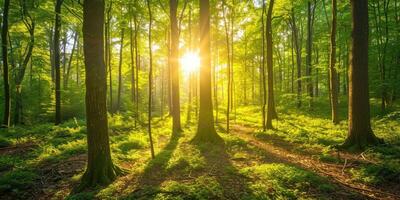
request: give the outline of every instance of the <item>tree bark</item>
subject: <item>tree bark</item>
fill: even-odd
[[[55,21],[54,32],[53,41],[54,45],[55,76],[55,124],[57,125],[61,123],[61,89],[60,84],[61,80],[60,63],[60,41],[61,19],[61,8],[63,1],[64,0],[56,0],[55,9]]]
[[[270,0],[270,3],[268,9],[266,23],[266,35],[267,61],[267,65],[268,87],[268,91],[267,106],[266,125],[266,129],[273,129],[272,123],[272,119],[276,118],[276,112],[274,100],[274,88],[273,84],[274,84],[273,80],[274,76],[273,71],[273,51],[272,30],[272,13],[274,4],[274,0]]]
[[[84,7],[83,33],[86,76],[86,115],[88,151],[88,162],[86,170],[82,178],[81,183],[74,191],[81,191],[88,187],[94,187],[98,185],[106,185],[113,181],[120,172],[120,169],[114,165],[111,158],[108,131],[107,108],[106,96],[107,92],[106,69],[104,62],[104,40],[103,36],[104,16],[104,0],[85,0]]]
[[[200,7],[200,58],[201,63],[200,70],[200,106],[198,122],[197,132],[193,140],[194,142],[203,143],[216,143],[223,142],[221,137],[217,134],[214,126],[213,117],[213,109],[211,93],[211,75],[210,40],[210,9],[209,0],[203,0],[199,1]]]
[[[349,127],[348,136],[343,145],[345,147],[359,150],[364,148],[369,145],[374,145],[380,143],[381,139],[377,138],[374,134],[371,128],[370,121],[369,89],[368,86],[368,32],[368,0],[351,0],[352,26],[352,50],[349,74],[349,92],[348,119]]]
[[[2,56],[3,70],[4,92],[4,110],[3,121],[2,126],[6,128],[10,126],[10,111],[11,107],[10,92],[9,78],[8,57],[8,22],[9,10],[10,0],[6,0],[4,1],[3,14],[3,21],[1,34],[2,38]]]
[[[152,114],[152,98],[153,76],[153,63],[152,44],[152,16],[150,0],[146,0],[149,16],[149,29],[148,27],[149,32],[148,36],[149,54],[149,77],[148,81],[149,85],[148,108],[148,131],[150,143],[151,156],[154,160],[155,156],[154,149],[153,145],[151,124]]]
[[[122,84],[122,71],[123,53],[123,49],[124,37],[124,33],[125,29],[123,27],[121,31],[120,46],[119,58],[118,75],[118,87],[117,102],[117,106],[116,110],[119,112],[121,108]]]
[[[172,129],[174,134],[176,134],[182,131],[181,125],[180,108],[179,80],[180,69],[179,62],[179,37],[177,16],[178,0],[170,0],[170,13],[171,35],[171,50],[170,55],[171,57],[170,62],[172,81],[171,79],[172,88],[171,86],[172,92],[172,111],[173,125]]]
[[[331,36],[330,40],[331,40],[330,61],[329,67],[330,87],[331,115],[332,121],[335,125],[339,123],[338,112],[338,88],[337,81],[336,60],[336,44],[337,12],[337,2],[336,0],[332,0],[332,21],[331,32]]]

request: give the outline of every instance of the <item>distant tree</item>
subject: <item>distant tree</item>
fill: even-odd
[[[222,142],[222,139],[217,133],[214,126],[213,109],[211,93],[211,68],[210,45],[210,7],[209,0],[203,0],[199,1],[200,7],[200,71],[200,105],[198,123],[197,132],[193,140],[194,142],[203,143],[215,143]]]
[[[332,121],[335,125],[339,123],[338,114],[338,87],[336,65],[336,41],[337,11],[337,2],[336,0],[332,0],[332,16],[331,37],[331,45],[329,70],[330,86],[330,91],[331,111]]]
[[[117,106],[116,110],[119,111],[120,111],[121,107],[121,103],[122,89],[122,70],[123,56],[123,52],[124,34],[124,29],[123,27],[121,31],[120,46],[119,58],[118,75],[118,87],[117,102]]]
[[[9,0],[5,0],[4,2],[3,13],[3,19],[1,35],[2,37],[2,56],[3,70],[4,92],[4,109],[3,122],[2,126],[7,127],[11,126],[10,125],[10,110],[11,106],[10,97],[9,73],[8,62],[8,24],[9,8],[10,2]]]
[[[152,19],[151,4],[150,0],[146,0],[148,9],[149,17],[149,26],[148,28],[149,32],[148,36],[149,56],[149,75],[148,82],[149,86],[148,107],[148,131],[150,143],[151,157],[155,158],[154,148],[153,145],[151,124],[152,116],[152,97],[153,77],[153,63],[152,44]]]
[[[349,73],[349,91],[348,120],[349,125],[348,136],[343,145],[345,147],[357,149],[362,149],[369,145],[375,145],[381,142],[381,140],[375,136],[371,128],[370,119],[369,89],[368,82],[368,39],[369,35],[368,16],[368,0],[351,0],[352,26],[352,45],[350,66]]]
[[[267,63],[268,89],[267,107],[266,124],[266,129],[272,129],[272,119],[277,117],[274,100],[274,95],[273,76],[274,78],[273,69],[273,51],[272,30],[272,13],[274,4],[274,0],[270,0],[270,1],[267,14],[266,25],[266,44],[267,56],[266,54]]]
[[[180,75],[179,58],[179,38],[178,23],[177,16],[178,0],[170,0],[170,14],[171,36],[171,46],[170,57],[171,55],[170,62],[171,71],[172,97],[172,107],[173,129],[174,134],[178,132],[182,131],[181,125],[180,108],[179,80]]]
[[[56,99],[55,108],[55,124],[57,125],[61,123],[61,84],[60,59],[60,42],[61,20],[61,8],[63,1],[64,0],[56,0],[55,7],[55,18],[54,29],[53,34],[54,34],[53,38],[54,56],[55,79],[55,101]]]
[[[88,162],[86,170],[82,178],[81,183],[75,190],[80,191],[88,187],[93,187],[99,185],[104,185],[108,184],[114,180],[121,170],[113,164],[111,157],[108,132],[107,108],[106,97],[107,86],[106,79],[106,68],[104,62],[104,0],[84,0],[83,32],[86,78],[86,119],[87,131],[88,153]]]
[[[28,9],[29,9],[35,7],[35,1],[30,1],[29,4],[29,8],[28,7],[27,0],[20,1],[21,11],[21,15],[25,26],[29,33],[29,41],[27,45],[21,65],[17,68],[16,72],[15,81],[15,85],[16,91],[15,96],[14,119],[14,124],[18,124],[22,122],[22,82],[24,79],[26,70],[28,65],[31,60],[34,44],[35,40],[33,39],[35,38],[34,34],[36,25],[34,19],[30,14]]]

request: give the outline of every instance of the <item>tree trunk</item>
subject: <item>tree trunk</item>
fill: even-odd
[[[152,96],[153,76],[153,63],[152,44],[152,14],[151,9],[150,0],[146,0],[148,9],[149,17],[149,26],[148,30],[149,32],[148,36],[149,54],[149,77],[148,81],[149,85],[148,107],[148,131],[150,143],[151,156],[154,160],[155,156],[154,149],[153,145],[151,124],[152,114]]]
[[[124,31],[126,29],[122,28],[121,32],[120,47],[119,58],[118,75],[118,87],[117,102],[117,106],[116,110],[119,112],[121,108],[121,104],[122,86],[122,69],[123,55]]]
[[[60,41],[61,19],[61,8],[63,0],[56,0],[55,9],[55,15],[56,13],[55,19],[54,34],[53,38],[54,48],[55,70],[55,101],[56,99],[55,108],[55,124],[57,125],[61,123],[61,91],[60,84],[61,80],[60,67]]]
[[[174,135],[182,131],[181,125],[180,114],[180,105],[179,82],[179,75],[180,71],[179,62],[179,37],[177,17],[177,13],[178,1],[176,0],[170,0],[170,13],[171,35],[171,48],[170,57],[171,55],[170,63],[171,71],[172,97],[172,108],[173,128],[172,128]]]
[[[81,191],[88,187],[94,187],[98,185],[106,185],[113,181],[120,172],[120,169],[114,165],[111,158],[109,142],[108,129],[106,94],[107,83],[106,78],[106,68],[104,64],[104,40],[103,36],[104,16],[104,0],[85,0],[84,5],[84,11],[83,30],[86,78],[86,115],[88,151],[88,162],[86,170],[82,178],[81,183],[75,191]]]
[[[223,10],[224,25],[225,31],[226,46],[227,54],[227,75],[228,79],[227,90],[227,96],[228,94],[227,100],[226,119],[226,132],[229,133],[230,121],[230,113],[232,100],[231,95],[232,97],[232,93],[231,86],[232,88],[232,83],[231,68],[232,70],[231,63],[232,59],[231,58],[231,52],[229,34],[229,25],[228,25],[225,7],[227,7],[224,1]]]
[[[2,127],[9,127],[10,125],[10,110],[11,106],[10,95],[9,74],[8,61],[8,22],[9,10],[10,0],[5,0],[4,2],[2,32],[1,31],[2,41],[2,56],[3,70],[4,92],[4,111]]]
[[[223,142],[221,137],[217,134],[214,126],[213,117],[213,109],[211,93],[211,71],[210,48],[210,9],[209,0],[203,0],[199,2],[200,6],[200,55],[201,59],[200,74],[200,106],[197,131],[193,141],[201,143],[216,143]]]
[[[23,123],[22,118],[22,84],[25,74],[27,66],[31,60],[34,44],[34,39],[35,23],[33,19],[30,15],[28,10],[27,9],[26,4],[26,0],[22,1],[21,2],[23,20],[25,25],[28,30],[30,37],[29,43],[27,44],[26,51],[24,54],[25,56],[21,65],[18,69],[16,73],[15,80],[16,93],[15,97],[14,118],[14,123],[16,124]]]
[[[111,0],[107,10],[107,14],[106,31],[106,70],[108,67],[109,83],[109,109],[108,107],[109,112],[113,113],[114,111],[113,93],[112,80],[112,72],[111,59],[112,55],[111,34],[111,14],[112,6],[112,2]]]
[[[309,97],[309,107],[312,108],[313,100],[313,93],[312,74],[312,26],[313,22],[312,21],[313,10],[312,7],[311,0],[308,0],[307,7],[308,7],[307,18],[307,44],[306,49],[307,53],[306,60],[306,67],[307,85],[307,89]]]
[[[352,26],[352,51],[349,75],[349,100],[348,113],[349,129],[348,136],[343,145],[345,147],[355,149],[363,149],[369,145],[374,145],[380,143],[381,139],[377,138],[371,129],[370,120],[369,90],[368,87],[368,10],[368,0],[351,0]]]
[[[337,81],[336,60],[336,41],[337,11],[337,2],[336,0],[332,0],[332,16],[331,37],[331,43],[329,72],[330,82],[330,89],[331,113],[332,121],[335,125],[339,123],[338,112],[338,88]]]
[[[265,30],[265,24],[264,17],[266,13],[266,8],[265,1],[263,1],[263,5],[262,18],[261,17],[262,23],[262,32],[261,30],[262,36],[262,55],[261,66],[262,86],[263,91],[262,114],[262,123],[263,131],[267,130],[266,129],[266,114],[267,94],[266,76],[265,63],[266,58],[265,47],[265,35],[266,37]]]
[[[294,10],[292,7],[291,14],[291,21],[292,31],[294,35],[294,42],[296,53],[297,74],[297,107],[300,108],[302,103],[301,99],[302,91],[301,71],[301,48],[299,42],[298,29],[296,24],[295,13],[294,15]]]
[[[75,51],[78,38],[78,34],[79,33],[75,32],[74,37],[74,42],[72,47],[71,54],[68,60],[68,64],[66,70],[66,72],[64,78],[64,87],[65,89],[68,88],[69,77],[70,75],[71,67],[73,58]]]
[[[267,107],[266,124],[266,129],[271,129],[273,128],[272,123],[272,119],[276,118],[276,112],[274,100],[274,91],[273,80],[274,76],[273,71],[273,51],[272,30],[272,13],[274,4],[274,0],[270,0],[270,3],[268,9],[266,23],[266,37],[267,63],[268,89]]]
[[[135,99],[135,91],[136,93],[135,86],[135,62],[134,64],[135,56],[135,50],[134,46],[136,46],[136,44],[134,38],[134,33],[132,21],[132,9],[130,4],[129,9],[129,16],[130,16],[129,20],[130,46],[130,55],[131,81],[131,102],[134,103]]]

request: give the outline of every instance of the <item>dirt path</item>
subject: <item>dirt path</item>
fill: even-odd
[[[372,199],[400,199],[399,191],[384,191],[381,189],[370,186],[352,181],[350,174],[346,173],[345,165],[326,163],[322,162],[318,159],[312,158],[312,155],[303,155],[289,151],[285,148],[263,142],[253,136],[254,129],[247,127],[239,125],[234,125],[232,128],[232,133],[236,134],[240,138],[246,141],[250,144],[259,148],[271,154],[276,157],[281,158],[287,161],[287,163],[293,164],[314,172],[321,176],[327,177],[334,183],[346,189],[366,196]]]

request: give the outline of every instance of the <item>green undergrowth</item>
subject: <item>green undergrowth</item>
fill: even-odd
[[[0,148],[9,148],[14,149],[0,155],[0,194],[12,199],[26,199],[33,193],[41,195],[49,195],[56,199],[139,199],[307,199],[329,199],[338,190],[343,190],[328,179],[296,165],[247,142],[236,134],[225,132],[223,111],[221,108],[217,129],[224,141],[224,145],[197,145],[190,142],[196,131],[196,120],[193,113],[191,122],[186,123],[186,115],[182,116],[184,132],[176,137],[171,137],[171,118],[155,118],[152,124],[154,145],[156,155],[154,159],[150,159],[149,141],[146,127],[142,127],[143,122],[135,122],[133,118],[124,114],[109,115],[110,143],[114,163],[126,170],[127,174],[119,178],[108,186],[72,195],[68,195],[73,186],[77,185],[86,165],[86,128],[83,120],[70,120],[58,126],[50,124],[41,124],[29,127],[19,126],[0,131]],[[339,125],[331,125],[329,117],[329,110],[319,108],[328,106],[316,101],[316,106],[313,111],[298,110],[280,105],[278,109],[279,119],[273,122],[275,130],[261,131],[261,115],[259,106],[247,106],[238,108],[232,115],[232,130],[237,126],[251,127],[254,132],[247,133],[259,140],[295,153],[307,154],[323,162],[343,165],[344,160],[337,155],[334,146],[343,142],[346,136],[347,124],[346,120],[342,120]],[[400,112],[392,111],[384,113],[373,112],[372,125],[375,133],[386,141],[385,145],[369,148],[362,154],[368,162],[362,162],[346,169],[354,181],[378,186],[381,185],[400,184]],[[341,119],[345,119],[345,108],[341,107]]]

